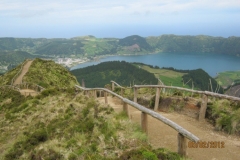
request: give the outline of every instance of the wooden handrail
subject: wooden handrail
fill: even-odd
[[[13,88],[15,90],[20,91],[20,88],[17,87],[12,85],[2,85],[4,86],[0,86],[0,88],[5,87]]]
[[[113,83],[119,87],[123,89],[129,88],[133,88],[131,87],[123,87],[114,81],[109,81],[112,83]]]
[[[135,85],[132,87],[137,88],[164,88],[175,89],[179,90],[186,91],[194,93],[202,94],[215,97],[227,99],[233,100],[240,101],[240,98],[226,95],[216,93],[207,91],[200,91],[189,89],[178,87],[171,86],[159,85]]]
[[[20,89],[20,86],[31,85],[38,87],[40,90],[40,92],[46,89],[41,86],[37,84],[33,83],[23,82],[25,83],[18,84],[14,86],[19,86]]]
[[[124,102],[145,113],[146,113],[151,116],[161,121],[169,126],[174,129],[185,137],[192,141],[197,142],[199,141],[199,138],[185,129],[174,122],[166,118],[158,113],[151,110],[143,106],[136,103],[121,96],[105,88],[86,88],[76,85],[75,86],[75,87],[85,91],[98,90],[102,90],[111,94],[117,97],[123,101]]]

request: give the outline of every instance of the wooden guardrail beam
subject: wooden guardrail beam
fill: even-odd
[[[148,115],[149,115],[161,121],[177,131],[178,131],[178,153],[182,155],[182,156],[186,156],[187,155],[186,152],[187,148],[186,139],[187,138],[192,141],[197,142],[199,141],[199,138],[194,135],[185,129],[174,122],[166,118],[158,113],[151,110],[134,102],[127,99],[105,88],[86,88],[76,85],[74,86],[85,91],[89,91],[94,90],[94,91],[99,90],[103,90],[105,94],[105,103],[107,103],[107,93],[109,93],[117,97],[123,101],[123,110],[127,112],[128,115],[128,111],[127,104],[132,106],[137,109],[141,111],[141,123],[142,129],[146,134],[148,133],[148,129],[147,124],[148,126],[147,120]]]
[[[161,121],[167,125],[174,129],[190,140],[196,142],[200,141],[198,140],[200,139],[185,129],[174,122],[166,118],[158,113],[151,110],[145,107],[123,97],[105,88],[84,88],[80,86],[76,85],[75,86],[75,87],[80,89],[88,91],[91,90],[102,90],[115,96],[122,100],[129,105],[130,105],[139,110],[146,113],[151,116]]]
[[[210,96],[221,98],[232,100],[240,101],[240,98],[226,95],[216,93],[207,91],[198,91],[190,89],[183,88],[179,87],[170,86],[160,85],[135,85],[132,87],[137,88],[159,88],[157,87],[164,88],[175,89],[179,90],[186,91],[194,93],[203,94]]]

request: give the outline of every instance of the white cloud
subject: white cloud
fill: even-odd
[[[90,24],[103,24],[110,25],[108,24],[118,25],[122,24],[126,25],[135,24],[164,25],[169,25],[181,23],[191,23],[198,22],[207,23],[212,22],[216,23],[221,21],[228,21],[240,15],[240,0],[120,0],[118,1],[108,0],[37,0],[0,0],[0,17],[1,23],[3,22],[5,26],[11,25],[14,26],[20,25],[37,26],[35,25],[44,26],[60,26],[73,25],[80,26]]]

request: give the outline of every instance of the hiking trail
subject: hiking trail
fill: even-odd
[[[173,121],[194,134],[199,137],[201,141],[206,142],[216,141],[219,142],[224,142],[224,148],[187,148],[187,153],[188,158],[195,160],[200,160],[204,159],[209,160],[235,160],[240,159],[240,136],[230,135],[219,131],[215,131],[213,126],[206,121],[200,122],[193,118],[180,114],[173,112],[169,113],[161,112],[157,112],[160,114]],[[149,141],[154,148],[167,148],[172,151],[177,152],[177,131],[173,129],[165,124],[150,116],[148,116],[148,135]],[[133,107],[128,105],[129,109],[129,118],[134,122],[141,124],[141,112]],[[108,95],[108,104],[113,107],[115,111],[122,111],[122,107],[121,100],[115,97],[115,99]],[[104,103],[104,97],[97,98],[99,102]],[[187,145],[189,141],[188,139]]]
[[[26,62],[26,65],[25,63],[20,74],[15,80],[13,84],[14,85],[22,84],[22,81],[24,76],[28,71],[33,61],[34,60],[30,60]],[[27,95],[36,96],[38,94],[35,90],[29,89],[21,89],[20,92],[21,94],[27,96]]]

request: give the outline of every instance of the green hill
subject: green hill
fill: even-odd
[[[149,52],[154,51],[152,47],[147,43],[146,39],[137,35],[132,35],[134,36],[129,36],[125,38],[119,40],[119,41],[118,45],[123,47],[122,48],[125,52],[129,53],[134,52],[145,52],[145,53]]]
[[[12,64],[13,65],[17,65],[19,64],[26,59],[32,59],[37,57],[35,56],[23,51],[0,51],[0,58],[1,56],[0,66]]]
[[[103,87],[107,84],[109,84],[111,80],[118,82],[120,85],[127,86],[135,84],[157,84],[157,80],[154,76],[154,75],[144,70],[124,61],[114,61],[110,62],[104,62],[97,65],[95,65],[84,68],[73,70],[72,69],[71,73],[76,76],[78,81],[81,83],[82,79],[84,79],[86,87]]]
[[[94,99],[84,95],[81,92],[77,94],[72,84],[77,84],[75,77],[70,74],[65,68],[51,61],[36,59],[32,64],[28,72],[24,78],[25,81],[44,84],[46,88],[41,94],[35,97],[30,96],[26,97],[22,95],[17,91],[2,87],[0,93],[0,117],[1,121],[0,126],[0,159],[8,160],[17,159],[23,160],[28,159],[51,159],[66,160],[89,159],[123,159],[120,157],[128,157],[134,159],[145,159],[161,157],[169,157],[172,159],[182,159],[178,154],[171,152],[166,149],[154,149],[148,144],[146,134],[143,133],[138,125],[129,120],[126,114],[122,112],[116,113],[110,106],[102,105]],[[12,75],[20,70],[21,65],[2,75],[0,85],[7,82],[6,78],[11,79]]]
[[[217,81],[209,76],[205,71],[201,69],[196,69],[198,70],[190,70],[187,74],[182,77],[184,82],[186,82],[190,80],[191,79],[193,81],[194,87],[204,91],[209,91],[216,92],[218,89],[218,93],[223,93],[223,89],[222,87],[218,85]],[[191,84],[188,85],[191,86]]]
[[[62,88],[67,87],[74,87],[74,85],[78,84],[78,83],[75,76],[74,76],[64,67],[58,64],[57,64],[53,61],[49,60],[35,59],[29,69],[29,70],[25,76],[24,75],[23,82],[35,83],[45,88],[49,88],[58,87]]]

